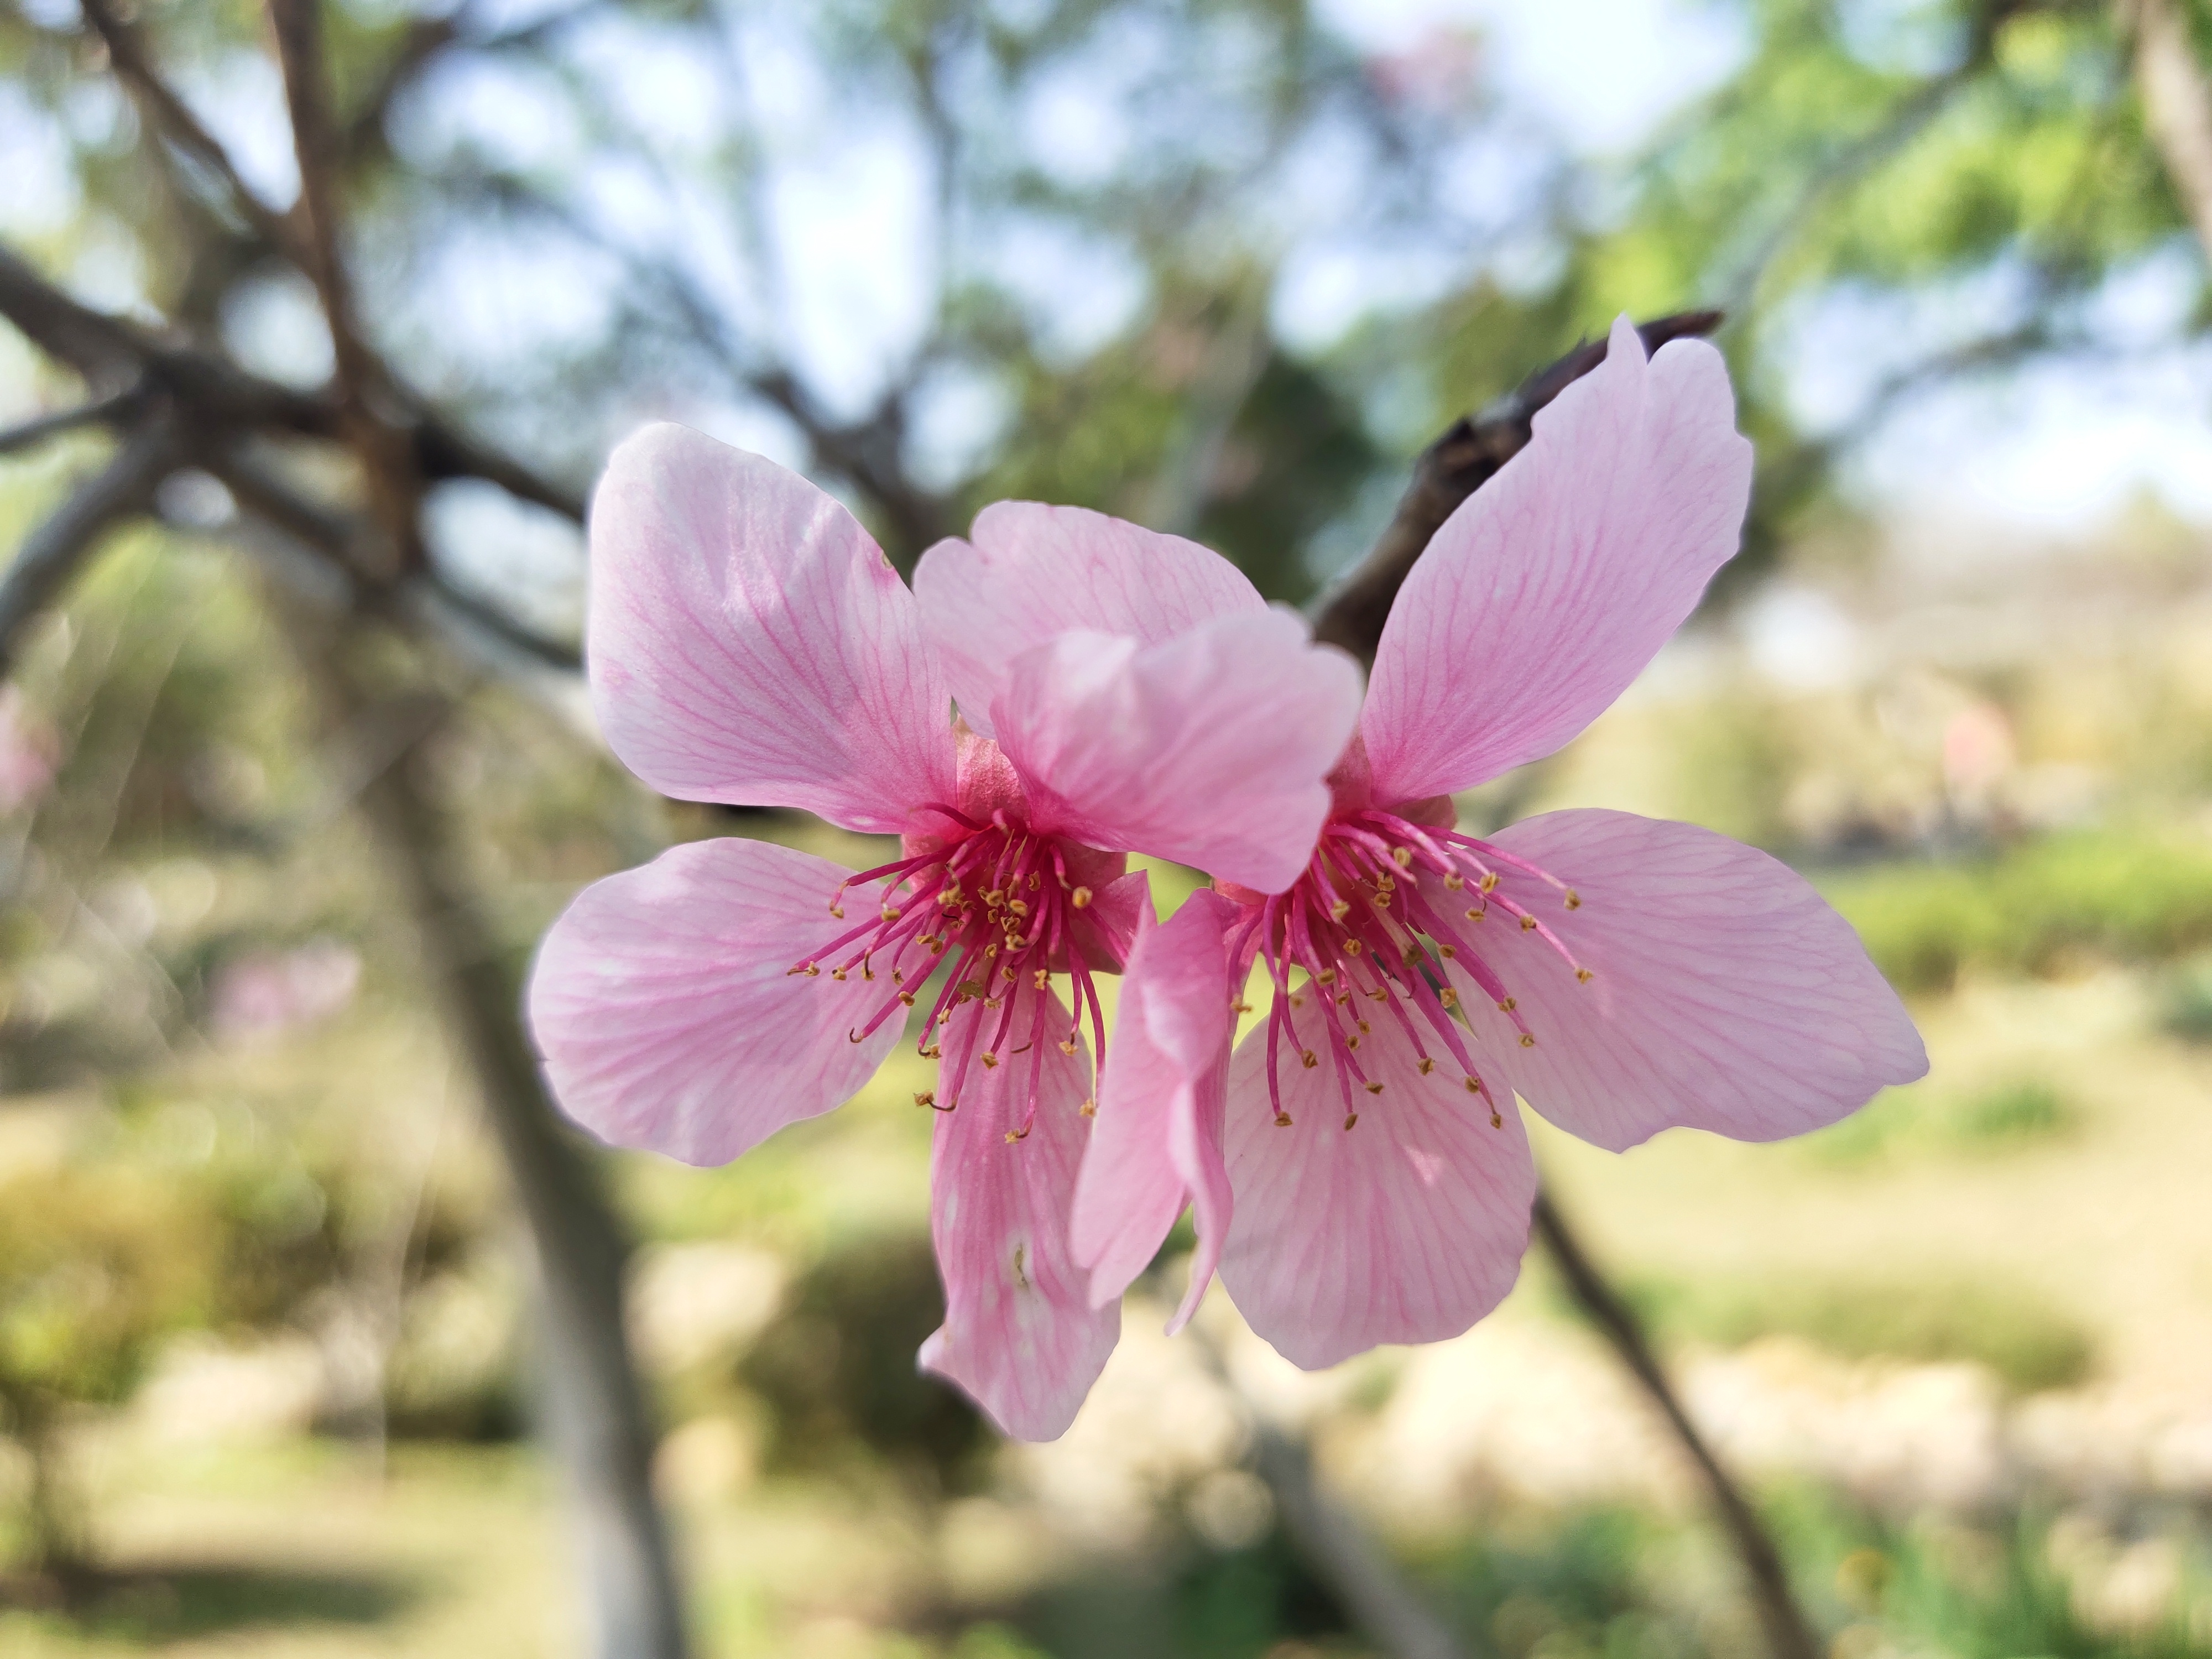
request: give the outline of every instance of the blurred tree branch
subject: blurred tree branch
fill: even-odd
[[[2147,127],[2207,257],[2212,260],[2212,83],[2193,46],[2186,7],[2178,0],[2118,0],[2122,25],[2132,36],[2136,77],[2142,100]]]
[[[34,617],[50,605],[112,527],[146,511],[155,490],[185,453],[175,428],[168,419],[156,416],[133,430],[106,467],[82,485],[25,539],[0,580],[0,679],[10,673],[25,631]]]

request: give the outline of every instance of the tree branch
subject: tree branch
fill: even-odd
[[[106,467],[82,486],[26,539],[0,579],[0,678],[12,672],[21,637],[32,619],[52,603],[112,526],[145,510],[160,483],[183,458],[182,447],[170,422],[156,419],[133,434]]]
[[[135,387],[30,419],[0,432],[0,457],[35,447],[55,437],[86,426],[127,419],[137,407],[142,395],[138,389]]]
[[[2118,0],[2122,25],[2132,34],[2136,74],[2148,131],[2209,260],[2212,258],[2212,88],[2193,48],[2186,11],[2174,0]]]
[[[1533,417],[1569,385],[1603,361],[1606,342],[1586,342],[1523,381],[1516,391],[1480,415],[1458,420],[1422,453],[1392,520],[1364,561],[1322,596],[1315,616],[1313,636],[1370,663],[1399,588],[1434,534],[1462,501],[1494,475],[1530,441]],[[1669,341],[1707,334],[1722,320],[1717,311],[1670,314],[1639,326],[1647,351]]]
[[[1540,1189],[1534,1210],[1534,1228],[1559,1264],[1571,1295],[1664,1416],[1674,1435],[1699,1468],[1740,1559],[1748,1574],[1771,1647],[1778,1659],[1822,1659],[1824,1650],[1796,1601],[1778,1548],[1748,1501],[1694,1424],[1674,1389],[1634,1313],[1602,1276],[1565,1220],[1548,1192]]]

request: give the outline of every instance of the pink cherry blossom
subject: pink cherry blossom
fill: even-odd
[[[911,1025],[939,1079],[916,1103],[935,1107],[932,1224],[948,1309],[921,1361],[969,1390],[1010,1435],[1045,1439],[1063,1431],[1115,1340],[1119,1312],[1094,1305],[1067,1248],[1066,1212],[1091,1117],[1091,1049],[1104,1049],[1097,975],[1118,971],[1152,910],[1144,876],[1125,872],[1130,850],[1195,864],[1261,891],[1298,880],[1331,801],[1325,776],[1358,717],[1358,672],[1206,549],[1085,511],[1002,502],[926,556],[910,591],[841,505],[793,473],[684,428],[659,425],[618,447],[593,501],[588,653],[595,708],[614,752],[653,787],[684,799],[805,809],[848,830],[902,837],[898,858],[859,873],[789,848],[744,838],[692,842],[585,890],[547,934],[530,986],[530,1023],[562,1108],[607,1141],[717,1164],[852,1097]]]
[[[1098,1304],[1115,1303],[1189,1200],[1200,1239],[1184,1318],[1214,1267],[1251,1327],[1299,1365],[1322,1367],[1381,1343],[1436,1340],[1466,1330],[1505,1296],[1525,1249],[1536,1176],[1514,1095],[1564,1129],[1616,1151],[1679,1125],[1759,1141],[1820,1127],[1927,1068],[1919,1036],[1848,925],[1779,861],[1702,829],[1603,811],[1553,811],[1482,839],[1456,830],[1449,796],[1558,749],[1610,705],[1693,610],[1712,574],[1735,550],[1753,467],[1720,356],[1702,342],[1672,343],[1650,358],[1624,319],[1601,364],[1537,416],[1530,445],[1449,519],[1413,570],[1382,636],[1358,732],[1332,777],[1333,809],[1298,881],[1273,896],[1227,883],[1139,938],[1121,994],[1125,1015],[1077,1192],[1071,1237]],[[1258,962],[1273,986],[1270,1012],[1230,1054],[1229,1000]]]

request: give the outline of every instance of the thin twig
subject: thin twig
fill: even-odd
[[[2193,48],[2186,9],[2172,0],[2118,0],[2122,25],[2132,34],[2136,73],[2148,131],[2209,259],[2212,259],[2212,86]]]
[[[298,243],[283,216],[266,204],[244,179],[224,147],[154,68],[132,29],[123,21],[107,0],[80,0],[82,14],[102,40],[112,70],[161,131],[204,172],[220,184],[239,217],[273,246],[297,258]]]
[[[1588,342],[1524,380],[1514,392],[1477,416],[1460,419],[1429,446],[1416,460],[1413,477],[1390,521],[1364,561],[1322,597],[1315,616],[1314,636],[1370,662],[1396,593],[1429,541],[1456,508],[1528,443],[1534,416],[1571,382],[1595,368],[1605,357],[1606,343]],[[1708,334],[1722,319],[1717,311],[1676,313],[1642,325],[1638,330],[1649,351],[1673,339]]]
[[[112,526],[145,510],[161,481],[179,463],[183,451],[174,428],[165,420],[146,424],[126,442],[106,466],[77,489],[24,541],[0,581],[0,678],[11,672],[27,623],[55,599]]]
[[[1822,1647],[1796,1599],[1778,1550],[1747,1499],[1704,1437],[1679,1398],[1632,1310],[1606,1280],[1564,1219],[1549,1193],[1540,1189],[1534,1212],[1534,1226],[1559,1265],[1574,1298],[1662,1413],[1675,1437],[1698,1467],[1752,1584],[1764,1626],[1777,1659],[1821,1659]]]
[[[142,399],[138,389],[131,388],[26,421],[0,432],[0,456],[34,448],[53,438],[84,427],[129,417]]]
[[[345,434],[366,475],[371,510],[389,540],[391,560],[380,574],[392,576],[420,569],[424,562],[420,527],[421,481],[405,435],[381,418],[374,403],[385,381],[380,363],[364,343],[358,325],[350,280],[341,252],[337,137],[329,112],[321,34],[320,0],[269,0],[268,8],[283,73],[301,183],[299,213],[305,229],[306,262],[321,305],[333,349],[333,385]]]

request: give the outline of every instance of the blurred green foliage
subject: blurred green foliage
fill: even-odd
[[[2125,960],[2164,960],[2212,942],[2212,847],[2169,832],[2117,829],[2067,833],[2026,842],[1989,858],[1949,864],[1890,864],[1825,877],[1821,890],[1858,930],[1874,959],[1894,984],[1909,992],[1945,989],[1968,967],[2002,972],[2045,973],[2085,954]]]

